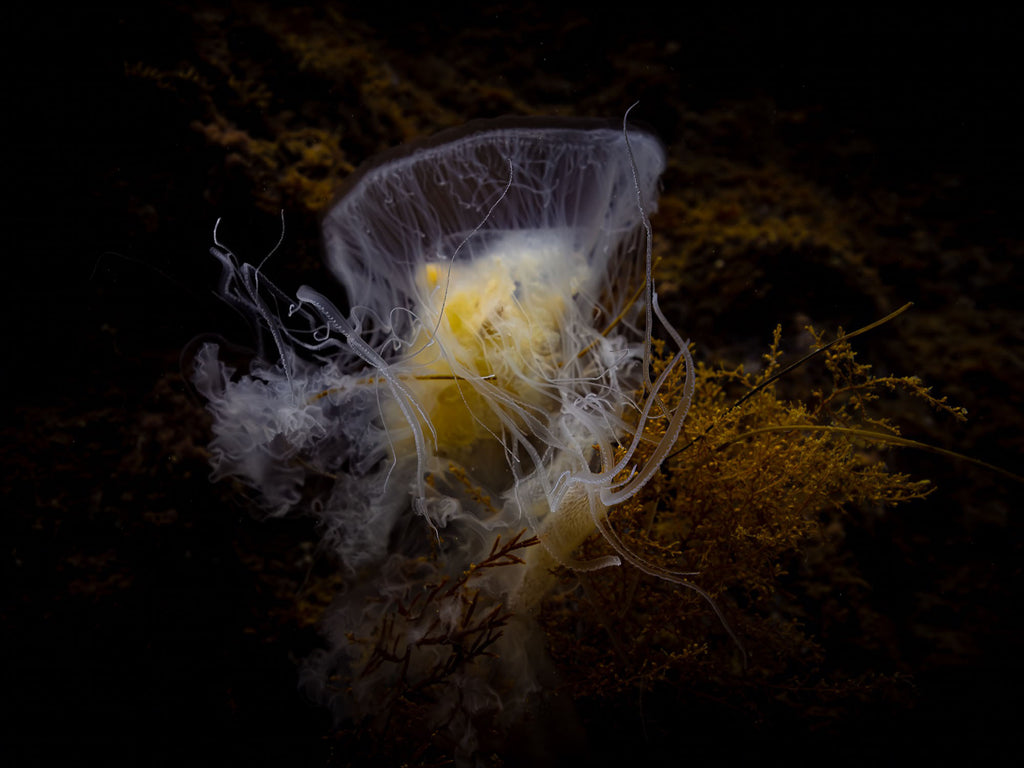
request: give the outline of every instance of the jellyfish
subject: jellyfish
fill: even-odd
[[[366,645],[352,642],[402,614],[406,622],[403,649],[428,632],[450,634],[465,617],[465,597],[440,598],[420,623],[407,619],[414,596],[431,579],[456,578],[525,531],[540,542],[475,586],[524,620],[505,627],[504,645],[486,670],[457,670],[458,706],[471,713],[490,708],[510,712],[538,686],[526,649],[534,647],[528,617],[552,586],[555,566],[583,569],[615,566],[625,560],[652,572],[608,524],[608,509],[633,495],[651,478],[679,435],[695,382],[688,347],[660,311],[652,282],[650,213],[656,210],[658,182],[666,161],[663,145],[647,130],[595,120],[509,118],[476,122],[383,154],[350,177],[322,223],[327,264],[343,289],[301,286],[292,298],[215,239],[211,252],[223,267],[219,293],[257,326],[262,349],[245,372],[233,370],[214,343],[200,348],[192,378],[213,416],[211,459],[214,477],[234,477],[253,488],[269,515],[309,512],[321,521],[326,543],[346,573],[346,588],[324,623],[333,648],[319,661],[320,675],[350,676],[339,706],[349,717],[372,711],[394,678],[366,673]],[[658,322],[677,349],[665,370],[652,381],[649,349]],[[649,419],[664,419],[664,437],[645,464],[633,460]],[[596,530],[609,542],[613,554],[582,562],[573,553]],[[670,409],[660,393],[667,376],[679,365],[685,366],[685,391]],[[500,692],[495,676],[520,680],[516,693]],[[435,661],[405,662],[403,676]],[[472,749],[472,727],[458,736]]]

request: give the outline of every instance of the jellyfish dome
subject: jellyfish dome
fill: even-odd
[[[622,130],[601,121],[506,120],[478,122],[437,136],[425,144],[380,159],[354,176],[345,192],[324,219],[324,233],[329,265],[347,291],[369,310],[385,318],[397,307],[412,307],[423,299],[422,270],[498,258],[501,249],[548,262],[548,272],[537,273],[538,281],[551,277],[568,281],[566,298],[606,310],[620,291],[607,290],[622,281],[635,284],[638,250],[643,233],[637,207],[637,184],[645,201],[654,206],[657,182],[666,161],[661,143],[647,132],[631,136],[636,180]],[[394,331],[405,332],[413,317],[402,314]]]
[[[212,343],[198,353],[193,377],[214,418],[211,452],[215,477],[234,476],[255,489],[270,514],[307,511],[322,520],[328,542],[348,575],[347,591],[325,623],[334,645],[322,666],[328,675],[351,676],[343,710],[359,713],[395,682],[378,666],[365,675],[367,650],[350,641],[392,621],[424,573],[451,579],[487,558],[501,536],[507,541],[525,531],[539,539],[517,566],[476,585],[493,599],[527,615],[549,587],[554,566],[594,567],[635,559],[606,523],[606,509],[632,495],[650,478],[678,436],[694,382],[688,349],[659,311],[651,280],[649,213],[656,208],[658,179],[665,166],[665,149],[651,133],[591,120],[506,119],[471,124],[377,158],[354,174],[322,221],[327,263],[343,289],[300,287],[292,299],[219,243],[211,251],[223,264],[222,295],[252,318],[268,344],[242,376],[228,366]],[[654,317],[659,318],[679,349],[668,370],[652,383],[647,365]],[[667,423],[663,443],[644,467],[630,463],[645,422],[655,414]],[[459,672],[461,689],[478,691],[476,709],[491,707],[497,690],[491,669]],[[667,412],[656,392],[676,364],[686,365],[688,389],[675,411]],[[595,529],[607,538],[617,553],[597,563],[577,563],[572,553]],[[455,603],[432,611],[433,631],[454,630],[462,614]],[[425,624],[405,633],[406,647],[429,630]],[[401,675],[415,675],[417,661],[405,661]],[[507,667],[522,655],[507,651],[501,663]]]

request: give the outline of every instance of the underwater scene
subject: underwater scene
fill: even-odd
[[[242,3],[86,11],[62,20],[26,15],[25,36],[55,54],[17,85],[27,115],[15,160],[17,269],[7,281],[12,402],[3,423],[5,699],[2,742],[18,764],[43,764],[68,750],[102,763],[381,766],[701,765],[754,759],[1014,762],[1024,639],[1022,553],[1024,310],[1020,305],[1019,94],[1008,57],[1013,26],[992,17],[869,20],[841,10],[805,16],[630,7],[614,12],[497,3],[472,10]]]

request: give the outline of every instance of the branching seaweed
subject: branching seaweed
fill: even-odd
[[[885,447],[903,442],[897,426],[872,408],[884,393],[913,397],[954,418],[965,418],[962,410],[935,396],[915,376],[875,376],[869,366],[858,362],[847,337],[841,336],[822,352],[829,382],[813,391],[805,402],[787,402],[776,395],[775,380],[782,369],[781,329],[777,328],[759,373],[698,365],[693,403],[678,449],[642,493],[610,510],[610,523],[629,547],[660,568],[696,573],[692,581],[713,598],[750,654],[750,667],[741,675],[740,655],[708,604],[699,595],[639,573],[611,569],[582,574],[564,574],[562,595],[547,600],[542,617],[553,655],[575,695],[613,696],[667,682],[712,696],[715,688],[752,687],[748,702],[788,699],[797,688],[803,703],[817,691],[861,695],[894,681],[885,675],[840,671],[831,668],[815,635],[815,597],[864,584],[843,559],[839,548],[845,516],[864,510],[885,508],[928,495],[932,483],[889,470],[885,463]],[[638,454],[651,450],[661,436],[665,420],[650,420]],[[585,542],[583,556],[598,556],[606,545],[596,536]],[[665,392],[680,392],[683,383],[675,372],[666,383]],[[659,350],[654,359],[655,375],[664,364],[665,354]],[[824,346],[823,335],[809,328],[818,346]],[[667,407],[673,408],[675,395],[667,396]]]
[[[350,642],[367,650],[361,669],[349,680],[336,681],[347,686],[372,678],[392,681],[385,699],[378,703],[384,720],[367,715],[371,720],[378,719],[372,730],[398,755],[434,740],[450,748],[453,735],[461,732],[458,726],[468,718],[485,721],[496,716],[497,707],[482,710],[478,703],[468,704],[461,699],[469,686],[451,685],[454,679],[486,678],[489,671],[481,667],[496,654],[494,650],[513,614],[487,591],[476,588],[474,582],[489,570],[523,565],[522,552],[538,543],[537,537],[525,537],[525,529],[507,539],[497,535],[487,556],[453,578],[443,577],[391,602],[373,636],[367,637],[348,636]],[[359,726],[338,732],[341,741],[359,738]]]

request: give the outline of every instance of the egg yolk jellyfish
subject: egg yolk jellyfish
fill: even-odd
[[[430,703],[426,717],[429,732],[446,731],[463,757],[474,752],[480,718],[510,724],[536,689],[545,652],[529,615],[555,582],[550,571],[561,564],[583,570],[628,562],[676,581],[681,574],[657,572],[628,550],[607,521],[607,509],[636,493],[654,474],[678,437],[694,387],[693,364],[685,344],[662,316],[652,287],[649,212],[654,210],[666,153],[651,133],[591,120],[506,119],[472,124],[378,159],[356,173],[323,221],[327,260],[348,296],[346,313],[325,293],[303,285],[292,299],[218,242],[211,252],[223,263],[221,294],[258,324],[266,349],[241,376],[220,360],[217,345],[207,343],[196,356],[193,378],[214,417],[211,451],[215,477],[234,476],[255,489],[271,515],[300,510],[317,515],[346,576],[346,587],[324,620],[330,648],[310,663],[309,678],[343,717],[383,725],[395,700],[414,690]],[[675,357],[655,382],[650,379],[649,353],[655,318],[676,343]],[[649,419],[663,419],[664,436],[646,465],[632,459]],[[586,563],[574,560],[573,551],[597,529],[615,553]],[[686,390],[671,411],[658,393],[676,365],[686,366]]]

